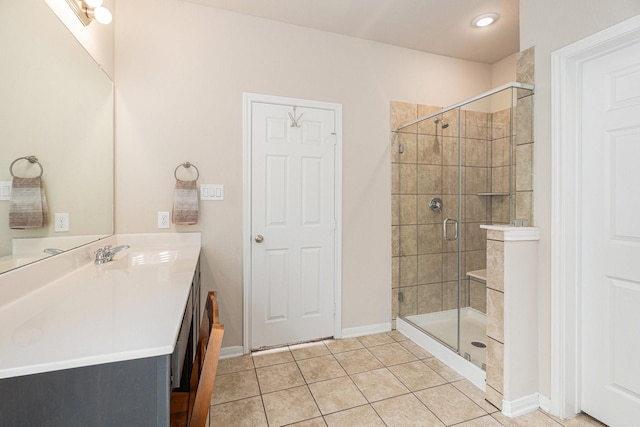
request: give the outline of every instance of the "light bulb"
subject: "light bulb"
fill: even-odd
[[[485,27],[490,25],[494,23],[498,19],[499,15],[495,13],[488,13],[477,17],[473,20],[472,25],[479,28]]]
[[[88,8],[94,8],[94,9],[99,7],[102,6],[103,2],[103,0],[84,0],[84,2]]]
[[[93,11],[94,19],[98,22],[102,24],[108,24],[112,22],[112,15],[110,11],[106,8],[101,6],[96,8]]]

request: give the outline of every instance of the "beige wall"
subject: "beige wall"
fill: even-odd
[[[551,203],[551,87],[551,52],[578,40],[640,13],[640,3],[636,0],[612,0],[605,2],[598,0],[568,0],[560,2],[551,0],[520,0],[520,31],[521,51],[535,45],[535,77],[536,85],[534,119],[535,145],[534,160],[534,223],[541,228],[542,234],[540,245],[538,273],[539,277],[540,335],[540,392],[546,396],[550,397],[550,329],[550,266],[551,262],[550,241]]]
[[[391,187],[389,122],[390,100],[448,105],[491,88],[491,67],[486,64],[472,63],[245,16],[176,0],[134,0],[119,2],[116,17],[117,145],[116,232],[156,232],[156,211],[171,209],[174,167],[188,159],[200,169],[200,183],[225,184],[224,202],[202,202],[200,224],[190,227],[176,227],[177,231],[203,231],[203,287],[220,290],[221,317],[226,325],[225,346],[242,345],[242,92],[250,92],[334,102],[343,104],[343,329],[384,323],[391,321],[391,245]]]
[[[518,53],[515,53],[491,65],[492,75],[492,80],[491,89],[512,82],[517,81],[516,74],[516,68]]]

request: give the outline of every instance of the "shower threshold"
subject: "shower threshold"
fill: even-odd
[[[460,355],[466,355],[476,365],[481,367],[486,361],[486,315],[479,311],[470,307],[460,309]],[[458,345],[457,337],[458,331],[458,309],[453,309],[444,311],[424,314],[407,316],[405,319],[416,326],[450,347],[454,350]]]
[[[419,315],[409,316],[405,319],[399,317],[396,321],[396,329],[401,332],[448,366],[466,378],[484,392],[486,375],[485,371],[474,363],[457,354],[451,347],[455,347],[457,330],[453,322],[457,322],[457,310],[448,310],[448,311]],[[471,359],[482,364],[486,357],[486,349],[473,344],[473,342],[486,343],[486,318],[484,314],[470,308],[462,308],[461,313],[461,354],[467,353],[471,354]],[[448,331],[443,335],[438,335],[442,340],[436,339],[424,330],[434,334],[439,334],[443,331]],[[454,344],[448,346],[445,342]]]

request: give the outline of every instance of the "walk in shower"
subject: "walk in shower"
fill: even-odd
[[[393,214],[393,267],[397,273],[394,279],[394,306],[398,330],[424,334],[475,365],[481,374],[486,362],[486,315],[487,309],[486,286],[486,231],[479,226],[485,224],[509,224],[522,220],[516,216],[516,172],[517,120],[530,121],[530,108],[518,108],[519,104],[530,105],[533,87],[527,84],[511,83],[444,109],[422,105],[417,106],[416,119],[398,125],[392,130]],[[395,103],[394,108],[406,108],[410,104]],[[402,115],[392,111],[396,119]]]

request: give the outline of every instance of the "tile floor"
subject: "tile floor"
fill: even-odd
[[[331,340],[287,347],[220,361],[211,403],[210,427],[227,427],[240,426],[255,427],[296,426],[313,427],[386,426],[390,427],[431,426],[489,427],[555,427],[604,426],[586,416],[580,416],[568,421],[557,420],[541,411],[533,412],[514,419],[506,418],[494,407],[483,399],[484,393],[396,330],[392,332],[342,340]]]

